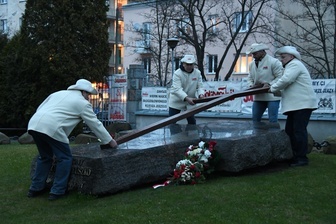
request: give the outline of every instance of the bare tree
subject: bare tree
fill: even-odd
[[[205,69],[205,57],[207,47],[214,46],[222,46],[223,50],[223,54],[220,59],[219,64],[215,70],[216,73],[215,80],[218,80],[219,74],[225,59],[229,56],[228,53],[230,49],[234,48],[236,53],[234,61],[230,69],[224,80],[229,79],[233,70],[240,53],[248,37],[257,32],[264,26],[261,18],[269,16],[263,9],[266,4],[275,0],[244,0],[238,1],[226,0],[219,2],[212,0],[159,0],[155,1],[146,1],[142,3],[151,7],[150,13],[142,13],[148,22],[152,24],[150,36],[152,44],[145,49],[147,54],[141,53],[142,56],[150,56],[155,64],[155,73],[154,78],[159,79],[161,86],[166,86],[168,79],[169,59],[169,49],[166,42],[168,37],[178,37],[180,41],[179,44],[179,52],[194,52],[196,55],[198,68],[201,72],[203,80],[207,80],[204,69]],[[150,35],[142,29],[134,30],[134,23],[131,29],[138,33],[139,39],[146,39],[145,36]]]
[[[225,77],[225,81],[229,79],[233,71],[235,64],[246,41],[250,35],[259,31],[265,25],[259,17],[268,16],[263,7],[273,0],[244,0],[238,1],[226,0],[219,2],[215,1],[197,0],[176,0],[174,19],[177,23],[177,34],[182,41],[181,44],[186,44],[194,48],[197,58],[198,67],[201,72],[203,79],[206,80],[204,69],[205,55],[207,46],[216,45],[222,45],[224,51],[215,70],[215,80],[218,80],[220,71],[224,62],[228,55],[229,50],[233,47],[236,51],[235,58],[228,73]]]
[[[228,72],[225,77],[225,80],[228,80],[234,70],[235,65],[246,42],[249,37],[254,34],[258,33],[265,26],[262,18],[272,18],[266,8],[267,3],[271,3],[273,0],[243,0],[241,1],[225,1],[221,8],[225,26],[221,36],[218,37],[226,47],[220,60],[216,71],[215,79],[218,80],[219,74],[225,59],[228,57],[229,50],[233,47],[236,52],[235,57]]]
[[[272,8],[277,12],[278,22],[268,30],[278,44],[278,46],[289,45],[295,46],[301,54],[302,60],[307,66],[314,78],[336,78],[336,71],[335,69],[336,63],[335,59],[336,49],[335,35],[336,17],[335,13],[336,5],[335,0],[279,0],[277,7]]]
[[[141,49],[140,56],[138,59],[140,61],[147,59],[152,62],[151,66],[153,71],[150,75],[151,80],[158,81],[160,86],[166,86],[169,81],[168,79],[169,73],[169,48],[167,45],[167,41],[169,33],[169,25],[171,17],[171,11],[170,9],[173,4],[169,1],[144,1],[141,3],[150,8],[149,12],[142,12],[140,16],[146,19],[142,24],[139,24],[139,21],[132,21],[131,26],[124,29],[132,32],[137,35],[128,43],[126,43],[126,47],[134,48],[136,53],[140,53],[135,49]]]
[[[176,23],[177,35],[181,40],[181,44],[186,44],[193,47],[197,57],[197,62],[198,68],[201,72],[202,78],[206,80],[204,69],[204,59],[205,51],[207,44],[212,44],[216,42],[217,36],[212,31],[214,26],[218,26],[223,22],[220,20],[216,20],[215,22],[211,22],[209,19],[213,15],[218,15],[218,4],[216,1],[196,0],[176,0],[175,8],[173,17]]]

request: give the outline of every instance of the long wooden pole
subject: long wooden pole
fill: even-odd
[[[262,87],[260,88],[256,88],[229,94],[224,95],[216,97],[204,98],[203,102],[200,100],[196,103],[207,102],[203,104],[189,110],[187,110],[175,115],[159,121],[149,125],[139,130],[135,130],[127,134],[121,136],[116,140],[118,144],[121,144],[138,137],[148,133],[152,131],[177,122],[178,121],[200,112],[227,101],[235,99],[235,98],[245,96],[268,92],[269,87]]]

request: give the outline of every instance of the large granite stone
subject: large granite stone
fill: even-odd
[[[10,144],[10,142],[11,142],[9,137],[8,136],[1,132],[0,133],[0,145],[3,144]]]
[[[122,144],[116,149],[100,149],[100,144],[93,144],[79,145],[72,148],[72,152],[74,158],[70,180],[68,186],[70,190],[77,190],[82,193],[98,195],[114,193],[144,184],[159,182],[170,176],[177,162],[182,159],[186,148],[190,145],[197,145],[200,140],[207,141],[212,140],[217,142],[216,149],[221,154],[221,159],[218,165],[218,170],[233,172],[237,172],[251,168],[265,165],[275,160],[280,161],[291,159],[292,155],[289,139],[283,130],[278,129],[272,130],[261,130],[253,129],[251,123],[239,121],[235,122],[219,121],[215,123],[202,124],[194,126],[181,126],[182,130],[189,129],[176,134],[171,134],[170,127],[162,128]],[[54,167],[51,172],[49,181],[53,179]],[[31,173],[34,171],[35,161],[33,161]]]
[[[289,139],[284,130],[276,129],[262,130],[264,129],[254,129],[247,125],[247,122],[230,122],[228,123],[217,123],[203,126],[203,130],[208,130],[211,134],[210,138],[217,142],[216,148],[220,153],[221,157],[221,161],[218,167],[219,170],[234,172],[265,165],[275,160],[278,161],[283,161],[292,158],[292,152]]]
[[[96,135],[86,134],[82,134],[84,133],[77,135],[74,141],[75,141],[75,144],[84,144],[97,143],[99,142],[98,137],[94,136]]]
[[[33,137],[27,132],[25,132],[25,133],[21,135],[18,139],[18,142],[21,144],[35,144]]]

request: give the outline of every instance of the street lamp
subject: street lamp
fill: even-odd
[[[174,50],[177,45],[179,41],[177,38],[169,38],[168,40],[167,38],[168,45],[172,50],[172,56],[171,60],[172,68],[172,76],[173,78],[174,70],[175,70],[174,67]]]

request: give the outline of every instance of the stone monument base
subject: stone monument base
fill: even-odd
[[[171,175],[176,164],[179,160],[183,159],[184,153],[189,145],[197,145],[201,140],[206,142],[211,140],[218,142],[215,148],[219,153],[221,158],[219,163],[217,169],[221,171],[237,172],[251,168],[265,165],[275,161],[282,161],[292,159],[292,152],[288,136],[283,130],[277,129],[262,130],[252,128],[252,122],[232,121],[219,121],[214,123],[201,124],[197,125],[171,125],[154,131],[125,143],[119,145],[117,149],[101,149],[99,144],[95,143],[75,146],[72,148],[73,160],[72,170],[68,186],[68,190],[77,190],[82,193],[96,195],[111,194],[145,184],[153,183],[164,180]],[[55,168],[53,165],[48,181],[52,181]],[[31,173],[33,173],[36,163],[36,158],[32,163]]]

